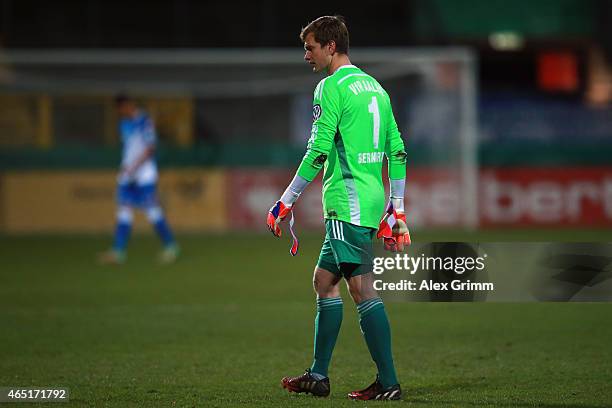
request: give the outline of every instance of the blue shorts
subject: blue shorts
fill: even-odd
[[[157,188],[156,184],[139,185],[135,183],[130,183],[126,184],[119,184],[117,191],[117,201],[119,205],[141,208],[146,208],[158,205]]]

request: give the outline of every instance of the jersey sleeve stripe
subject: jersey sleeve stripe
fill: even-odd
[[[322,99],[323,92],[325,81],[330,77],[327,77],[320,81],[315,90],[315,93],[314,98],[319,100]]]
[[[321,82],[319,82],[315,88],[313,97],[315,98],[313,99],[317,99],[317,97],[319,90],[321,86]]]

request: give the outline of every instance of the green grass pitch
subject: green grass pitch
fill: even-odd
[[[310,365],[315,302],[311,287],[311,273],[320,245],[320,236],[302,236],[301,252],[295,259],[288,255],[289,240],[256,234],[181,236],[182,256],[175,265],[161,266],[154,261],[158,245],[153,236],[134,236],[127,263],[118,267],[97,266],[94,255],[108,246],[110,237],[80,236],[0,237],[0,387],[69,387],[71,400],[68,406],[125,407],[257,406],[261,407],[374,406],[385,404],[347,401],[346,392],[370,384],[376,372],[360,333],[356,311],[343,288],[346,313],[330,371],[332,394],[328,400],[287,393],[279,384],[281,376],[299,374]],[[612,407],[612,304],[539,303],[513,304],[387,303],[392,328],[395,360],[406,397],[396,405],[422,407]],[[518,233],[488,233],[475,238],[497,240],[507,237],[519,239]],[[610,237],[586,232],[571,234],[571,238],[590,240]],[[420,238],[433,239],[441,237],[433,233]],[[440,233],[460,240],[459,234]]]

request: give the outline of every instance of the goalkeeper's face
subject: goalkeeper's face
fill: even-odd
[[[330,45],[323,46],[315,40],[314,33],[310,33],[305,37],[304,46],[305,51],[304,60],[311,65],[313,72],[327,72],[332,60],[333,53]]]

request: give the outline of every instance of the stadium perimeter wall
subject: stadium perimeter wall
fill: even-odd
[[[565,167],[543,168],[534,167],[482,168],[479,174],[478,216],[480,227],[597,227],[608,228],[612,226],[612,166],[594,167]],[[112,170],[51,171],[34,170],[14,171],[0,172],[0,233],[81,232],[110,233],[114,225],[116,174]],[[185,169],[167,169],[162,172],[159,188],[161,201],[169,219],[177,230],[186,232],[221,231],[232,229],[264,230],[265,213],[273,201],[280,195],[292,176],[293,169],[258,168],[226,169],[222,168],[202,169],[189,168]],[[410,222],[415,227],[452,227],[461,225],[460,196],[453,172],[438,168],[415,168],[408,173],[407,199]],[[295,210],[299,229],[321,228],[321,185],[319,177],[309,188]],[[140,214],[135,223],[136,230],[149,230],[146,220]]]
[[[89,171],[26,171],[6,172],[0,175],[0,230],[9,233],[64,232],[109,232],[113,227],[116,208],[115,202],[116,172],[106,170],[91,170]],[[220,170],[199,170],[184,169],[164,171],[161,176],[159,189],[161,202],[176,229],[184,231],[224,230],[227,224],[225,189],[226,172]],[[145,218],[140,213],[136,218],[135,226],[137,230],[149,228]]]

